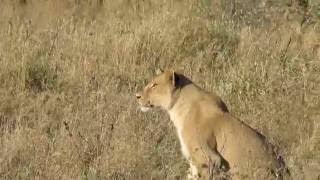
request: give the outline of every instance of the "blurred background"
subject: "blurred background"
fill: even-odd
[[[154,75],[155,69],[171,67],[184,73],[203,88],[218,93],[229,107],[231,113],[250,125],[266,136],[271,142],[279,147],[279,151],[284,157],[294,179],[318,179],[320,170],[320,5],[319,0],[150,0],[0,0],[0,179],[86,179],[90,180],[109,179],[185,179],[187,164],[181,154],[178,140],[175,130],[166,113],[161,111],[143,114],[138,110],[134,94]]]

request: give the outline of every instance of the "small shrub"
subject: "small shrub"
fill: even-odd
[[[26,71],[27,75],[26,82],[26,87],[32,90],[32,91],[39,92],[47,90],[52,90],[56,87],[57,81],[57,75],[54,70],[50,65],[48,59],[45,55],[37,55],[36,58],[35,58],[27,63]]]

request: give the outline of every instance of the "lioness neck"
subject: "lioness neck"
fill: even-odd
[[[192,109],[193,108],[194,108],[196,104],[199,99],[199,95],[198,94],[200,89],[196,86],[193,84],[189,84],[185,86],[184,86],[177,95],[177,99],[176,99],[174,104],[171,109],[168,110],[170,117],[178,131],[182,129],[185,121],[188,120],[188,116]]]

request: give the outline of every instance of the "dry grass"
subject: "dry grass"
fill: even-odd
[[[137,110],[134,94],[137,89],[141,88],[157,67],[173,67],[184,72],[203,88],[218,92],[234,114],[267,136],[274,144],[278,145],[295,179],[311,178],[316,179],[320,171],[320,18],[320,7],[316,0],[294,0],[292,4],[283,1],[247,1],[243,3],[237,2],[233,16],[228,1],[207,0],[197,1],[152,0],[146,1],[132,0],[110,1],[97,0],[93,1],[61,0],[44,1],[26,0],[0,0],[0,179],[184,179],[187,167],[186,163],[181,156],[177,139],[172,123],[164,112],[143,114]]]

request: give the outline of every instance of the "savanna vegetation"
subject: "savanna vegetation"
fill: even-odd
[[[179,144],[173,125],[166,114],[161,111],[143,114],[138,109],[134,94],[154,75],[155,69],[170,67],[184,73],[203,88],[215,92],[221,96],[233,114],[265,135],[271,142],[279,147],[278,151],[284,158],[291,172],[293,179],[318,179],[320,170],[320,3],[316,0],[179,0],[82,0],[0,0],[0,179],[185,179],[187,164],[181,155]]]

